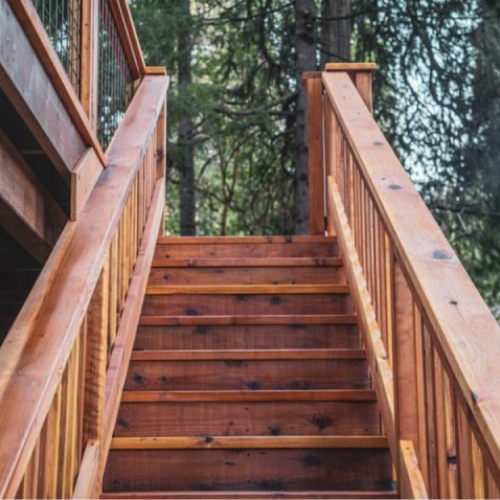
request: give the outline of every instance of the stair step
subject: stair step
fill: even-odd
[[[263,402],[267,401],[276,402],[302,402],[325,401],[376,401],[375,391],[364,389],[331,389],[327,390],[222,390],[203,390],[181,391],[144,391],[136,390],[123,392],[122,403],[169,402]]]
[[[257,295],[270,294],[274,295],[278,294],[349,294],[349,288],[347,284],[316,284],[312,285],[308,284],[287,284],[277,285],[273,284],[231,285],[178,285],[163,284],[159,285],[148,285],[146,292],[147,295],[203,295],[207,294],[218,295]]]
[[[210,449],[142,450],[110,450],[106,473],[104,477],[104,491],[146,491],[150,490],[167,491],[273,491],[356,490],[390,490],[392,485],[389,451],[383,448],[329,449]]]
[[[298,285],[331,284],[347,283],[344,269],[338,266],[295,267],[222,267],[180,267],[152,268],[149,279],[149,286],[168,285],[220,285],[224,284],[241,285],[261,285],[265,284],[280,285]]]
[[[184,449],[307,449],[375,449],[388,447],[388,439],[384,436],[173,436],[166,436],[156,437],[116,437],[112,439],[111,450],[161,450]]]
[[[198,315],[194,316],[190,315],[156,315],[141,316],[140,325],[182,325],[186,326],[223,325],[315,325],[320,324],[324,325],[345,324],[357,325],[357,321],[356,316],[345,314],[309,314],[271,315],[264,316],[260,315]]]
[[[253,500],[289,499],[290,500],[338,500],[343,499],[347,500],[384,499],[395,499],[399,498],[397,492],[386,490],[374,491],[348,490],[338,491],[309,491],[301,492],[279,491],[266,492],[260,491],[237,491],[201,492],[177,491],[169,492],[165,491],[125,492],[121,492],[105,493],[101,494],[101,499],[134,500],[158,500],[162,499],[169,500]]]
[[[268,244],[256,243],[245,243],[237,245],[229,243],[222,243],[198,245],[184,244],[158,243],[155,250],[154,259],[180,259],[215,258],[219,259],[232,258],[278,258],[282,259],[293,258],[319,258],[338,257],[338,244],[333,242],[323,243],[317,243],[298,244],[292,243],[274,243]]]
[[[182,295],[150,295],[145,297],[142,313],[143,316],[153,316],[164,315],[167,310],[170,315],[176,316],[185,315],[189,316],[230,315],[236,316],[241,315],[255,316],[296,314],[294,315],[315,314],[353,314],[353,307],[350,295],[346,293],[324,294],[271,294],[262,295],[237,294],[233,295],[214,295],[206,294],[194,295],[190,294]]]
[[[156,256],[152,264],[153,268],[166,267],[179,267],[194,268],[225,267],[239,268],[242,267],[298,267],[322,267],[338,267],[342,266],[342,262],[340,258],[334,257],[302,257],[294,258],[290,257],[286,258],[276,257],[258,257],[218,258],[199,257],[193,258],[184,258],[180,257],[176,258],[164,258]]]
[[[209,317],[207,322],[194,325],[176,325],[162,324],[150,326],[145,325],[139,326],[135,344],[137,350],[203,350],[282,349],[325,349],[332,348],[347,349],[360,347],[358,327],[354,323],[310,324],[263,324],[259,325],[245,324],[212,324],[211,320],[215,317]],[[154,318],[144,318],[149,320]]]
[[[380,418],[376,402],[373,397],[362,400],[311,401],[304,402],[286,401],[216,401],[158,402],[122,403],[119,410],[114,437],[129,437],[205,435],[250,436],[299,436],[316,435],[321,436],[380,435]]]
[[[172,350],[162,351],[158,350],[144,351],[133,351],[131,361],[191,361],[214,360],[312,360],[316,359],[320,360],[331,359],[366,359],[364,350],[360,349],[273,349],[251,350],[241,349],[243,350]]]
[[[125,383],[125,390],[249,390],[338,389],[369,389],[370,383],[366,359],[339,359],[287,360],[279,359],[277,360],[231,360],[187,361],[131,361]]]
[[[274,235],[272,236],[178,236],[166,236],[158,238],[158,244],[183,245],[204,246],[208,244],[238,245],[259,244],[300,244],[307,245],[312,243],[333,244],[337,243],[337,236],[313,235]]]

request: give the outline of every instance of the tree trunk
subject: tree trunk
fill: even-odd
[[[347,62],[351,60],[351,44],[352,22],[350,17],[351,13],[351,0],[322,0],[321,11],[321,38],[320,42],[321,50],[321,69],[324,69],[326,63],[331,62]]]
[[[178,79],[179,95],[185,95],[185,105],[187,109],[184,115],[180,120],[178,128],[178,135],[179,157],[178,161],[180,189],[180,232],[182,236],[196,235],[195,210],[195,183],[193,138],[194,134],[194,125],[190,110],[191,105],[190,92],[190,86],[192,82],[191,60],[192,40],[192,20],[190,10],[190,0],[181,0],[182,15],[182,26],[179,31],[178,44]]]
[[[308,196],[308,152],[306,112],[306,94],[302,78],[302,74],[307,71],[316,71],[316,8],[314,0],[296,0],[295,8],[296,30],[296,90],[297,94],[295,147],[296,151],[295,180],[295,194],[294,212],[295,234],[308,234],[309,205]]]

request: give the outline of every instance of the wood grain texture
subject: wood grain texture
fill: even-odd
[[[143,316],[157,316],[167,314],[178,316],[182,315],[193,316],[230,315],[234,316],[249,315],[253,316],[278,315],[286,315],[290,314],[301,315],[309,314],[320,315],[345,314],[351,316],[353,312],[351,298],[349,294],[318,294],[314,295],[298,294],[281,294],[251,295],[243,294],[214,296],[208,294],[194,295],[187,295],[155,296],[146,296],[142,312]]]
[[[147,491],[155,490],[192,491],[283,491],[299,491],[349,489],[387,490],[390,480],[386,475],[389,471],[389,461],[388,452],[382,449],[332,450],[316,450],[312,449],[298,450],[260,450],[211,450],[208,454],[206,450],[140,451],[111,451],[105,478],[104,491]]]
[[[0,421],[0,442],[4,443],[0,450],[0,496],[14,495],[16,486],[20,481],[58,387],[61,376],[74,344],[103,265],[107,247],[115,233],[139,167],[143,144],[150,136],[162,105],[168,80],[164,77],[148,77],[140,87],[114,142],[110,156],[110,167],[103,172],[88,201],[91,207],[86,217],[67,225],[48,261],[41,276],[17,319],[9,342],[4,342],[0,351],[0,363],[3,367],[0,379],[0,403],[3,409]]]
[[[114,433],[115,437],[182,436],[271,436],[316,435],[320,436],[379,435],[380,431],[379,413],[375,401],[308,401],[306,405],[299,401],[279,402],[275,401],[191,402],[172,402],[164,403],[150,402],[121,404]]]
[[[150,450],[191,449],[314,449],[370,449],[387,448],[387,439],[382,436],[354,436],[349,436],[216,436],[170,437],[127,437],[113,438],[111,445],[111,450]]]
[[[125,385],[125,390],[286,390],[300,389],[304,390],[319,389],[368,389],[370,384],[365,360],[278,360],[268,361],[262,360],[191,361],[161,362],[131,361]]]
[[[335,348],[344,349],[361,347],[357,325],[329,324],[302,324],[298,323],[285,325],[274,324],[264,325],[216,325],[207,323],[193,326],[139,326],[134,349],[139,350],[218,349],[216,350],[239,349],[322,349]]]
[[[206,284],[182,285],[161,284],[159,285],[148,285],[146,292],[148,296],[157,295],[256,295],[271,294],[276,295],[285,294],[345,294],[349,293],[349,286],[346,284],[289,284],[253,284],[249,285],[245,284],[240,285],[230,284],[211,285]]]
[[[277,267],[295,268],[300,267],[319,267],[323,269],[330,266],[334,266],[338,267],[342,265],[341,259],[337,257],[300,257],[283,259],[279,257],[235,257],[237,258],[226,257],[222,260],[222,258],[200,257],[194,258],[156,258],[153,262],[153,267],[187,267],[191,268],[224,267],[235,267],[239,268],[247,266],[250,267],[272,268]]]
[[[305,245],[321,243],[326,244],[335,244],[337,240],[335,236],[329,235],[271,235],[267,236],[197,236],[193,237],[185,236],[170,236],[159,238],[158,245],[199,245],[203,246],[207,244],[237,245],[260,244],[280,244],[284,243],[291,244],[305,244]]]
[[[337,401],[373,401],[375,396],[372,390],[310,390],[299,389],[295,390],[281,390],[240,390],[233,391],[229,390],[215,391],[202,390],[186,391],[124,391],[121,402],[139,403],[148,402],[231,402],[237,401],[250,402],[262,402],[266,401],[283,402]]]
[[[308,144],[308,164],[309,186],[309,230],[310,234],[316,234],[320,235],[325,233],[325,177],[323,169],[323,159],[322,155],[323,143],[323,102],[321,74],[319,73],[316,78],[308,78],[304,81],[307,98],[307,122]]]
[[[400,440],[400,450],[399,459],[404,462],[400,467],[401,474],[398,485],[401,498],[410,499],[425,499],[429,498],[427,492],[412,442],[407,440]]]
[[[338,284],[345,283],[345,273],[342,267],[299,267],[295,268],[285,267],[285,261],[282,267],[224,267],[220,266],[203,268],[201,267],[155,268],[150,272],[149,286],[168,285],[220,285],[225,284],[240,285],[271,284],[275,285],[316,284]]]
[[[325,258],[338,256],[337,248],[335,243],[312,243],[308,244],[280,243],[265,244],[259,243],[245,243],[237,245],[230,243],[220,243],[200,245],[180,244],[173,245],[165,244],[158,244],[155,254],[155,259],[171,259],[222,258],[278,258],[283,259],[291,257],[300,258]]]

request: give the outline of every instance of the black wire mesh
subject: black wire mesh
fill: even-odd
[[[32,0],[35,7],[52,44],[68,75],[76,94],[80,96],[81,51],[81,30],[82,0]]]
[[[118,31],[108,0],[100,0],[99,45],[99,56],[98,79],[99,88],[98,103],[98,127],[97,132],[99,141],[104,149],[108,146],[125,113],[134,93],[134,85],[133,76]]]

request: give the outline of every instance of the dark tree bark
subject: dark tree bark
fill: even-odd
[[[347,62],[351,60],[351,38],[352,30],[351,9],[351,0],[322,0],[321,11],[321,37],[320,42],[321,56],[320,65],[323,70],[327,62]]]
[[[294,217],[296,234],[308,234],[309,205],[308,198],[308,159],[306,111],[306,95],[301,74],[307,71],[313,71],[317,70],[316,59],[316,6],[314,0],[296,0],[295,8],[296,30],[296,88],[297,94],[295,147],[296,151],[295,180],[295,209]]]
[[[193,139],[194,133],[194,122],[190,110],[191,102],[189,98],[192,79],[191,61],[192,37],[192,21],[190,11],[190,0],[181,0],[182,16],[182,25],[179,31],[178,44],[178,79],[179,95],[183,95],[186,108],[186,112],[179,122],[178,131],[178,143],[179,151],[178,162],[180,189],[180,232],[182,236],[196,235],[196,224],[195,215],[196,211],[195,196],[195,179]]]

